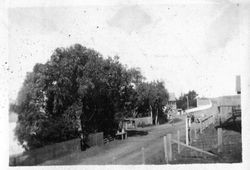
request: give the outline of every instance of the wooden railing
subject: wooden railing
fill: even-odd
[[[218,108],[219,114],[218,112],[218,117],[221,123],[227,121],[232,118],[235,119],[236,117],[240,117],[241,115],[241,106],[239,105],[219,105]]]
[[[194,150],[198,152],[202,152],[201,153],[215,157],[219,157],[218,156],[212,153],[208,152],[196,147],[191,146],[180,141],[180,133],[178,130],[177,135],[177,140],[173,139],[172,138],[172,134],[167,134],[167,136],[164,136],[164,140],[163,138],[164,144],[164,151],[165,159],[166,163],[171,163],[169,162],[173,160],[173,155],[172,144],[176,143],[178,147],[177,146],[178,150],[178,154],[182,153],[181,152],[181,146]]]
[[[180,139],[180,131],[177,131],[177,140],[172,138],[171,134],[166,134],[168,135],[163,137],[164,145],[165,160],[168,164],[173,159],[172,150],[172,145],[173,143],[177,143],[178,154],[182,153],[181,152],[181,146],[184,147],[209,155],[215,157],[217,157],[217,155],[211,153],[196,147],[190,145],[192,138],[197,138],[199,132],[201,135],[205,129],[212,124],[215,124],[216,120],[216,113],[214,113],[215,109],[212,107],[212,103],[210,101],[210,104],[206,106],[198,107],[200,108],[189,109],[187,113],[190,115],[186,116],[185,125],[185,143],[181,142]],[[222,137],[221,132],[221,130],[219,130],[218,134],[218,146],[221,146]],[[195,115],[197,117],[194,122],[191,122],[191,117]],[[191,134],[195,134],[192,137]],[[194,133],[190,132],[194,131]]]

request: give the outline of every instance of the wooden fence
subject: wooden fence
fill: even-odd
[[[146,117],[136,118],[128,118],[127,120],[131,121],[129,122],[125,122],[124,124],[124,128],[127,129],[131,129],[136,128],[140,126],[147,125],[151,125],[152,123],[152,117],[150,116]],[[134,124],[132,123],[133,121],[134,123]]]
[[[25,152],[21,154],[10,156],[9,161],[9,165],[12,166],[19,166],[36,165],[41,163],[47,160],[53,159],[60,156],[74,152],[79,151],[80,151],[80,139],[78,138],[76,139],[75,139],[51,145],[44,146],[44,147]],[[89,141],[87,142],[89,146],[102,145],[103,143],[103,132],[99,132],[101,133],[89,134]]]
[[[180,132],[178,129],[177,134],[177,139],[173,139],[172,136],[172,134],[167,134],[167,135],[163,137],[164,149],[165,159],[166,163],[170,163],[173,159],[173,157],[172,144],[176,143],[177,145],[177,153],[180,154],[181,154],[181,150],[185,147],[210,156],[214,157],[218,157],[219,156],[215,154],[201,149],[190,145],[192,139],[197,139],[198,133],[203,133],[204,129],[206,129],[209,125],[214,124],[214,126],[217,120],[214,115],[211,115],[201,120],[199,124],[193,124],[192,127],[189,118],[186,118],[186,130],[185,128],[186,134],[185,143],[181,142],[180,139]],[[219,153],[223,152],[223,131],[222,127],[218,126],[217,131],[217,153]],[[193,129],[194,131],[194,133],[190,133]]]
[[[192,124],[190,118],[186,118],[186,133],[187,139],[185,140],[187,140],[186,144],[190,143],[188,142],[193,140],[191,139],[193,138],[197,138],[197,133],[203,133],[203,132],[209,125],[214,124],[217,120],[217,119],[216,115],[211,115],[198,119],[198,122],[193,122]],[[194,136],[191,135],[194,134]]]
[[[217,154],[222,153],[227,147],[223,148],[223,129],[220,125],[220,121],[221,121],[224,115],[230,116],[241,116],[241,112],[240,105],[228,105],[230,106],[222,105],[214,105],[214,106],[205,110],[200,110],[193,114],[198,117],[197,121],[191,122],[191,118],[187,116],[185,122],[185,142],[180,141],[180,131],[178,130],[176,135],[171,134],[167,134],[167,135],[163,137],[164,155],[164,159],[166,163],[171,163],[171,161],[174,161],[176,155],[173,154],[176,153],[172,150],[175,148],[171,146],[174,144],[177,144],[177,154],[182,154],[182,149],[186,148],[215,158],[216,160],[221,158]],[[205,129],[211,125],[215,128],[216,126],[217,133],[214,134],[217,141],[213,145],[213,149],[215,149],[215,153],[208,152],[208,151],[197,147],[191,146],[193,140],[198,138],[200,134],[206,135]],[[146,164],[146,157],[144,148],[142,148],[141,151],[142,160],[142,164]],[[174,139],[173,136],[176,136],[177,139]],[[233,114],[227,114],[231,112]]]
[[[195,122],[191,123],[191,119],[190,117],[186,117],[185,124],[185,142],[181,142],[180,137],[181,139],[180,132],[178,129],[176,136],[177,139],[174,139],[172,134],[167,134],[167,135],[163,137],[164,153],[164,157],[166,164],[171,163],[172,160],[173,162],[174,157],[173,153],[174,153],[172,146],[172,144],[176,143],[177,145],[177,153],[181,155],[181,151],[185,148],[188,148],[197,152],[198,152],[214,157],[218,157],[217,155],[204,150],[193,146],[191,146],[192,140],[198,138],[198,135],[204,133],[204,130],[217,121],[217,119],[216,115],[210,115],[205,116],[199,119],[199,122]],[[217,139],[217,143],[218,153],[222,151],[222,139],[222,128],[218,128],[217,130],[217,134],[218,138]],[[141,149],[142,155],[142,164],[145,164],[145,157],[144,148]]]
[[[218,110],[219,112],[218,117],[220,121],[221,122],[225,122],[225,121],[233,116],[234,118],[234,116],[237,117],[241,116],[241,106],[239,105],[220,105],[219,107],[218,105]]]

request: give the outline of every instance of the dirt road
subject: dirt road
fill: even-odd
[[[120,140],[116,140],[102,146],[93,147],[83,152],[78,152],[58,158],[58,159],[46,161],[41,165],[94,165],[117,164],[127,164],[131,165],[136,164],[142,164],[142,155],[141,148],[144,147],[145,154],[145,158],[147,163],[152,163],[154,156],[161,150],[163,150],[163,136],[168,133],[172,133],[174,138],[177,130],[181,130],[181,135],[184,135],[185,128],[185,124],[184,117],[178,117],[175,123],[171,124],[165,124],[161,125],[142,128],[137,129],[137,133],[133,136],[128,137],[127,139],[122,141]]]

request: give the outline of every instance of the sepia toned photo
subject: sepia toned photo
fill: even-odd
[[[83,2],[78,4],[56,5],[22,5],[13,3],[8,9],[8,60],[4,63],[8,65],[9,81],[9,131],[9,167],[69,165],[174,165],[199,164],[234,164],[243,162],[243,147],[242,130],[242,94],[242,80],[244,76],[246,59],[242,52],[246,47],[244,38],[245,22],[243,14],[247,6],[243,3],[235,1],[226,1],[209,0],[185,2],[155,1],[140,2],[124,1]]]

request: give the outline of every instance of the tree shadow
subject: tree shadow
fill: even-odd
[[[127,131],[127,135],[128,137],[137,136],[144,136],[148,134],[148,132],[146,131],[130,130]]]
[[[241,125],[241,120],[234,120],[236,121],[231,120],[229,121],[227,121],[223,123],[222,124],[221,126],[217,126],[216,129],[220,127],[224,129],[229,130],[235,131],[241,133],[241,128],[242,130]]]

